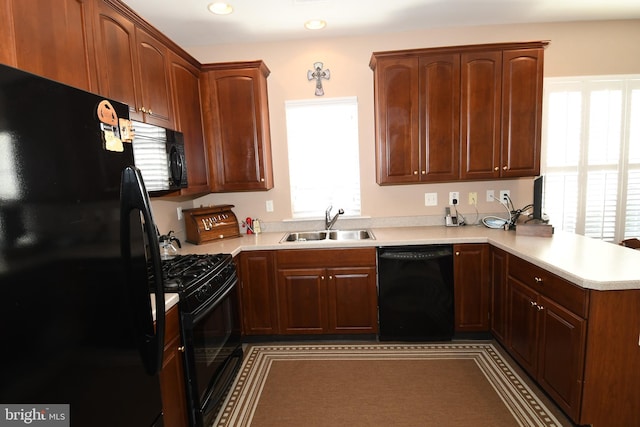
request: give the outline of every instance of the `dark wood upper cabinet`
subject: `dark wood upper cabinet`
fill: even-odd
[[[395,184],[507,178],[539,175],[540,166],[540,136],[542,99],[543,53],[547,42],[517,43],[461,46],[373,53],[370,66],[374,71],[374,91],[376,118],[376,143],[377,183],[382,184]]]
[[[494,179],[500,177],[501,139],[501,95],[502,73],[502,51],[487,51],[485,52],[470,52],[461,54],[461,163],[460,178],[465,180],[470,179]]]
[[[502,143],[501,176],[508,178],[540,175],[540,152],[543,84],[543,48],[536,49],[527,49],[505,50],[503,54],[502,107]]]
[[[1,3],[0,11],[0,62],[42,76],[88,91],[97,91],[97,79],[95,61],[93,53],[93,1],[87,0],[8,0]]]
[[[456,180],[459,176],[460,124],[460,55],[454,54],[440,54],[436,55],[425,55],[419,58],[419,103],[420,117],[419,122],[420,158],[421,162],[419,180],[425,182],[438,182]]]
[[[171,95],[168,50],[166,46],[145,30],[136,26],[135,22],[115,7],[116,3],[103,0],[98,2],[96,40],[96,54],[100,84],[100,93],[105,96],[129,104],[131,119],[150,123],[169,128],[174,128],[173,108]]]
[[[420,162],[418,106],[418,58],[391,58],[380,62],[375,69],[374,90],[377,108],[375,112],[376,130],[376,176],[378,182],[394,184],[415,182],[419,178]]]
[[[203,66],[202,83],[203,112],[205,119],[205,134],[208,142],[210,185],[213,192],[267,190],[273,188],[273,173],[272,168],[267,86],[266,80],[270,72],[263,61],[208,64]]]
[[[196,66],[170,51],[170,68],[173,103],[175,107],[175,119],[176,129],[184,133],[185,153],[188,175],[188,188],[180,191],[181,195],[192,194],[203,194],[209,192],[206,148],[204,139],[200,92],[200,72]]]

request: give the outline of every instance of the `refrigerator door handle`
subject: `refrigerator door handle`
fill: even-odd
[[[144,231],[148,240],[148,248],[151,260],[156,287],[155,292],[156,320],[154,333],[152,313],[147,309],[149,294],[147,283],[137,284],[130,281],[131,285],[130,290],[134,305],[138,343],[144,365],[148,374],[153,375],[161,370],[163,356],[165,328],[165,303],[162,279],[161,260],[155,224],[152,217],[150,202],[140,171],[135,166],[128,166],[122,171],[121,190],[121,248],[122,256],[125,261],[127,274],[130,279],[131,271],[131,211],[138,210],[142,214],[144,221]],[[136,285],[143,286],[145,289],[135,289]]]

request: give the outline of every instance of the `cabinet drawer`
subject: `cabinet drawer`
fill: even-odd
[[[376,266],[376,251],[375,247],[368,247],[366,248],[360,248],[338,249],[334,248],[328,249],[303,249],[281,250],[277,251],[277,262],[278,268],[303,268],[311,266],[334,267]]]
[[[535,291],[553,300],[583,318],[587,318],[588,298],[588,290],[573,284],[541,268],[511,254],[508,263],[508,275],[532,288]]]

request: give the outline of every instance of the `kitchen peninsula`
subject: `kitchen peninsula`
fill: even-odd
[[[513,231],[495,230],[477,226],[453,227],[401,227],[371,228],[376,240],[281,242],[285,232],[261,233],[199,245],[184,244],[181,253],[213,253],[226,252],[242,258],[243,254],[268,255],[284,250],[325,249],[331,251],[398,245],[454,244],[454,250],[476,245],[488,247],[490,255],[485,263],[490,277],[487,303],[491,320],[487,330],[577,424],[610,425],[628,425],[640,411],[640,292],[639,251],[581,236],[557,231],[551,238],[516,235]],[[276,261],[269,261],[268,268],[274,277],[278,268]],[[243,281],[243,263],[239,263],[241,287],[248,286]],[[279,288],[273,288],[268,293],[277,293]],[[483,286],[480,277],[476,285]]]

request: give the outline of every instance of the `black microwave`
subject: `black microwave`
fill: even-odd
[[[146,188],[148,192],[165,191],[174,191],[188,186],[187,177],[187,167],[184,150],[184,138],[181,132],[176,131],[140,122],[133,121],[133,149],[135,165],[140,169]]]

